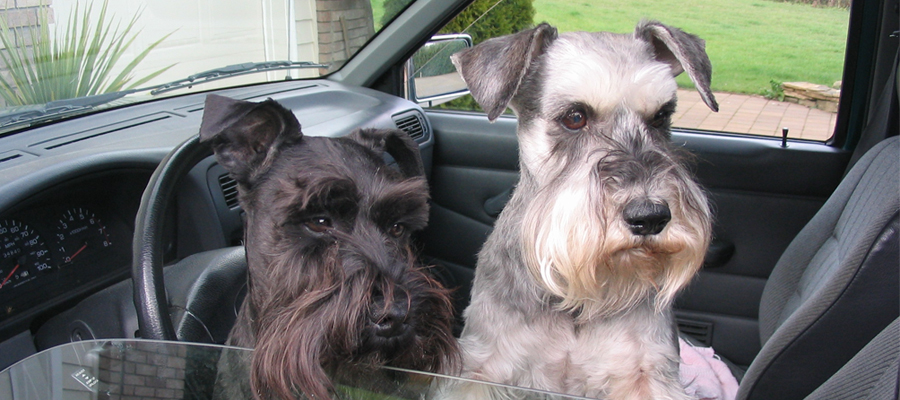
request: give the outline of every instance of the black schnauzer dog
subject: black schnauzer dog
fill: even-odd
[[[401,130],[358,130],[343,138],[304,137],[294,114],[271,99],[257,104],[209,94],[206,101],[200,136],[212,145],[217,160],[238,183],[240,203],[245,213],[245,242],[249,272],[249,290],[228,341],[231,345],[254,348],[250,369],[252,394],[257,398],[327,398],[334,388],[330,378],[372,370],[372,366],[385,365],[436,372],[446,371],[458,363],[458,348],[451,331],[453,314],[448,292],[417,263],[410,236],[427,225],[429,195],[417,144]],[[385,164],[384,152],[392,156],[398,168]]]

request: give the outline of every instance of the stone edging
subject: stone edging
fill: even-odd
[[[823,85],[815,84],[804,82],[784,82],[782,86],[784,93],[784,101],[790,102],[834,113],[837,112],[840,89],[836,89]]]

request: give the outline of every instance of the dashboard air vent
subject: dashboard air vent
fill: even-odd
[[[224,174],[219,176],[218,180],[223,194],[225,199],[226,205],[231,209],[235,209],[239,207],[237,184],[235,180],[231,178],[228,174]]]
[[[12,155],[4,156],[0,156],[0,163],[13,160],[21,157],[21,155],[19,154],[10,154]]]
[[[396,117],[395,122],[398,128],[406,132],[409,136],[415,140],[420,138],[425,135],[424,127],[421,120],[417,114],[408,114],[408,115]]]

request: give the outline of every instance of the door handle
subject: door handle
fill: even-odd
[[[723,266],[733,257],[735,250],[735,245],[729,241],[718,239],[713,239],[706,253],[703,264],[703,268],[718,268]]]
[[[513,187],[512,187],[495,196],[488,198],[484,203],[483,209],[489,216],[493,218],[497,218],[511,197],[513,192]]]

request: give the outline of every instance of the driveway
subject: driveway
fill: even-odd
[[[781,137],[783,127],[789,128],[789,137],[820,141],[825,141],[831,137],[835,128],[836,114],[792,103],[770,100],[761,96],[724,93],[714,93],[721,109],[718,113],[712,112],[702,101],[698,92],[694,90],[684,90],[678,89],[678,107],[673,117],[673,126],[687,128],[713,130],[749,134]]]

